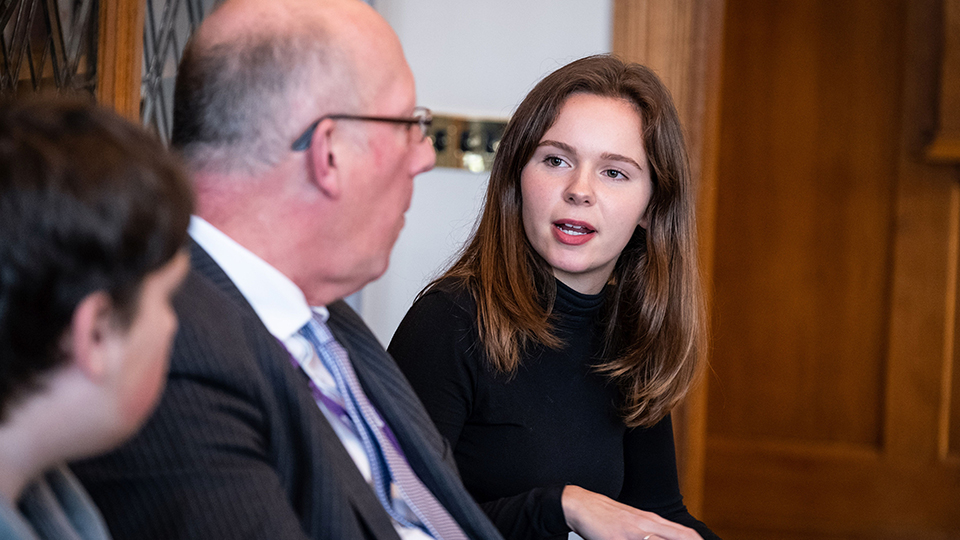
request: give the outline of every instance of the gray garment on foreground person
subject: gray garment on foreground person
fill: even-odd
[[[239,291],[210,256],[195,244],[191,246],[193,268],[175,302],[181,326],[175,341],[167,389],[154,416],[135,438],[115,452],[74,466],[117,538],[159,539],[204,538],[322,539],[398,538],[392,523],[315,402],[304,374],[292,366],[288,352],[267,330]],[[472,539],[496,539],[501,537],[464,488],[455,469],[449,446],[438,432],[402,374],[358,316],[342,300],[329,305],[331,331],[348,353],[365,392],[394,432],[411,467]]]
[[[0,539],[7,540],[111,540],[98,511],[78,481],[65,466],[58,466],[46,472],[24,488],[16,509],[5,502],[0,502]]]

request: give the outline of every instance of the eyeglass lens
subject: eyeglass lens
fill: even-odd
[[[421,142],[427,138],[429,129],[432,121],[432,116],[429,109],[417,107],[413,112],[413,117],[418,120],[417,127],[419,130],[419,137],[416,141]]]

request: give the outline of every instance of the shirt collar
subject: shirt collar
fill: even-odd
[[[330,316],[328,308],[325,306],[315,306],[311,308],[314,318],[319,318],[320,322],[326,324]]]
[[[190,236],[223,270],[249,303],[270,333],[282,341],[297,333],[310,319],[314,311],[324,322],[329,315],[325,306],[310,308],[302,291],[284,274],[200,217],[192,215],[189,230]]]

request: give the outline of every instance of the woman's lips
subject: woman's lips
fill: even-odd
[[[558,220],[553,223],[553,229],[554,235],[561,243],[569,245],[581,245],[590,240],[596,234],[596,230],[588,223],[574,220]]]

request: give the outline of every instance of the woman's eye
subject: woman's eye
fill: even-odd
[[[565,163],[563,159],[556,156],[548,156],[543,160],[546,164],[552,167],[560,167]]]
[[[624,180],[627,178],[625,174],[620,171],[613,169],[604,170],[602,174],[612,179],[620,180]]]

